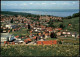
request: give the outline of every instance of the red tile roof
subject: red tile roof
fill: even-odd
[[[27,39],[25,39],[24,42],[27,42],[32,40],[29,38]]]
[[[43,45],[41,44],[45,45],[48,45],[57,44],[57,41],[55,40],[50,40],[48,41],[37,41],[38,46],[39,45]]]
[[[42,41],[37,41],[37,44],[40,45],[42,44]]]
[[[34,36],[33,39],[36,39],[36,36]]]
[[[15,36],[17,38],[20,36]]]

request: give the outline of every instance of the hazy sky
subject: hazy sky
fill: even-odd
[[[79,9],[79,1],[1,1],[1,9]]]

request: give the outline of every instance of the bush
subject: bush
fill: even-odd
[[[50,36],[52,38],[57,38],[57,36],[53,31]]]

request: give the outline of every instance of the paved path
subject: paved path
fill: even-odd
[[[76,40],[78,38],[64,38],[58,37],[58,39],[65,39]]]
[[[32,42],[31,42],[26,45],[36,45],[36,43]]]

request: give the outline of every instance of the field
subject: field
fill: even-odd
[[[78,56],[79,54],[79,45],[62,45],[58,44],[60,45],[10,45],[6,47],[2,46],[1,49],[1,55],[4,56]]]

